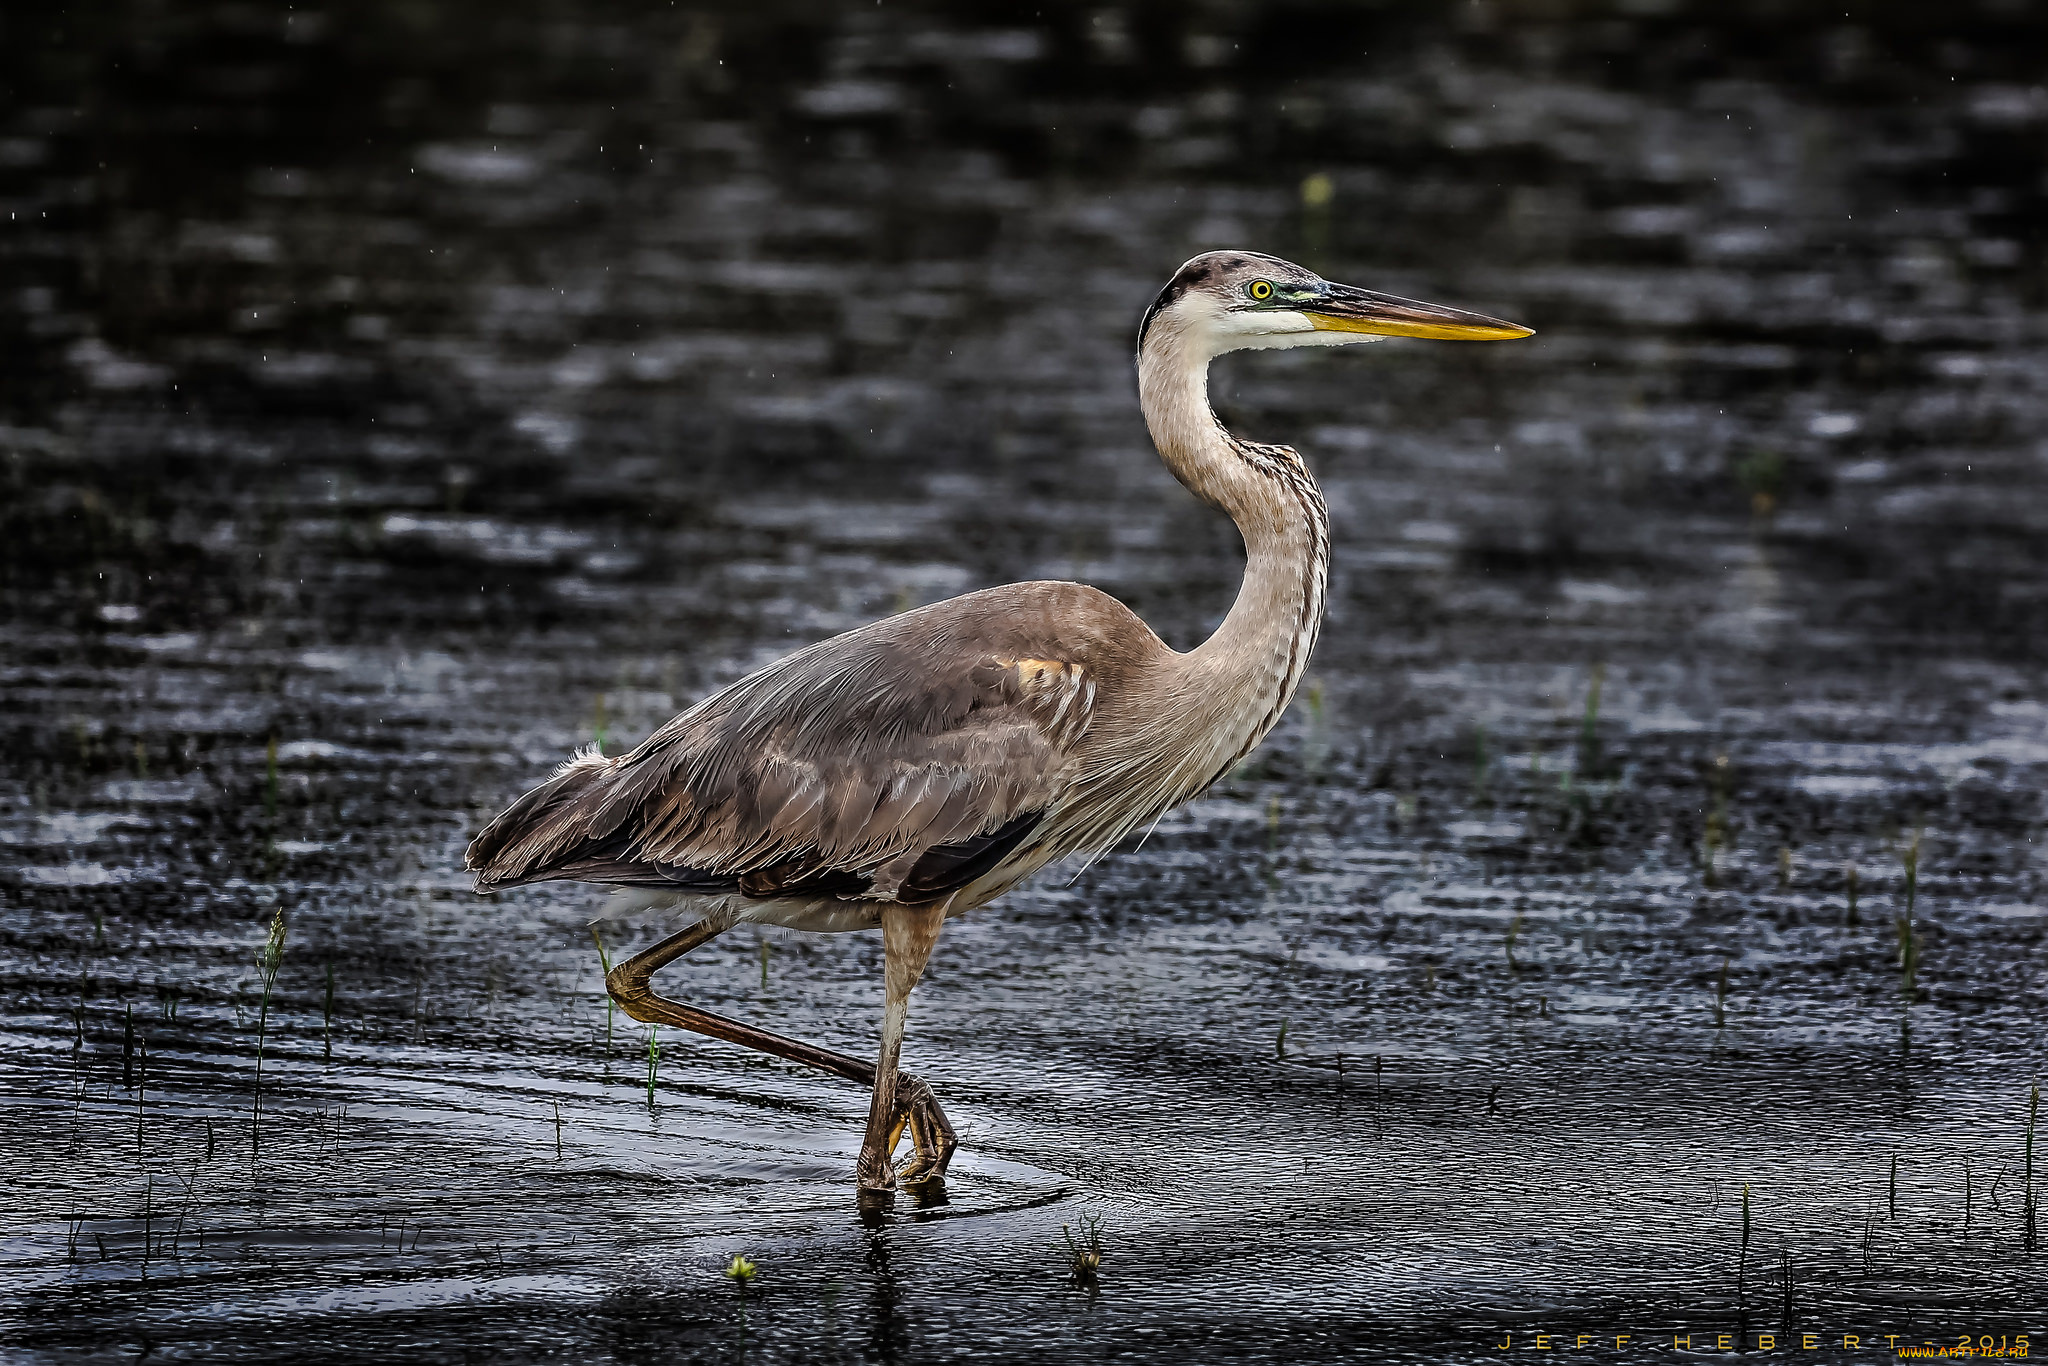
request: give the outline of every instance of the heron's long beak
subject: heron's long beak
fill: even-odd
[[[1297,306],[1318,331],[1338,331],[1433,339],[1483,341],[1516,339],[1532,335],[1533,329],[1476,313],[1397,297],[1347,285],[1331,284],[1314,300]]]

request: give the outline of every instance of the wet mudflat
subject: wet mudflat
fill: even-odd
[[[2029,1103],[2048,1046],[2048,418],[2042,17],[2032,11],[1788,10],[1765,21],[1641,4],[1561,22],[1513,7],[969,13],[762,6],[718,17],[531,5],[322,14],[135,7],[0,42],[0,347],[0,727],[0,1320],[17,1359],[897,1360],[1495,1358],[1547,1346],[1612,1357],[1772,1342],[1857,1361],[1912,1343],[2048,1332]],[[850,1195],[864,1097],[842,1083],[612,1015],[588,924],[600,894],[564,885],[477,900],[458,869],[467,836],[580,743],[618,752],[700,694],[797,645],[954,591],[1025,577],[1083,578],[1120,595],[1184,649],[1221,617],[1240,567],[1235,535],[1158,468],[1137,415],[1128,355],[1138,311],[1187,254],[1234,243],[1294,256],[1338,278],[1529,321],[1530,342],[1228,358],[1214,378],[1226,422],[1302,448],[1330,494],[1337,539],[1330,626],[1289,722],[1242,771],[1144,840],[951,924],[916,999],[908,1051],[963,1135],[946,1202],[862,1227]],[[879,1011],[879,942],[736,932],[699,951],[674,980],[710,1008],[865,1052]],[[1100,1222],[1096,1285],[1072,1281],[1065,1234]],[[603,926],[614,955],[657,927]]]

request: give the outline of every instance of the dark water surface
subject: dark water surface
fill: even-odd
[[[1817,1333],[1815,1358],[1888,1359],[1873,1343],[2048,1331],[2025,1182],[2029,1087],[2048,1050],[2048,271],[2048,15],[2027,6],[1428,5],[1059,9],[768,4],[698,11],[515,2],[308,9],[111,3],[0,23],[0,1342],[11,1360],[1501,1359],[1550,1342],[1614,1360]],[[1530,321],[1531,342],[1228,358],[1215,388],[1238,431],[1300,446],[1328,488],[1338,534],[1330,623],[1305,694],[1265,751],[1149,839],[952,924],[917,997],[908,1052],[963,1134],[949,1204],[863,1229],[852,1212],[857,1090],[710,1042],[664,1035],[650,1104],[646,1031],[606,1011],[585,888],[474,898],[458,868],[467,836],[580,742],[624,747],[699,695],[786,650],[907,606],[1011,578],[1078,577],[1117,593],[1184,648],[1221,617],[1240,569],[1234,532],[1172,483],[1149,451],[1128,366],[1136,316],[1179,260],[1220,244],[1294,255],[1333,277]],[[736,931],[675,978],[709,1007],[865,1052],[879,1011],[879,943]],[[1100,1286],[1070,1285],[1062,1227],[1100,1218]],[[276,915],[286,935],[267,1004],[260,955]],[[761,1268],[744,1294],[722,1271],[741,1252]]]

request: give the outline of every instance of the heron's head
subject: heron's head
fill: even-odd
[[[1241,349],[1344,345],[1395,336],[1451,340],[1508,340],[1532,335],[1532,329],[1484,315],[1330,282],[1304,268],[1274,257],[1248,251],[1228,250],[1201,254],[1183,265],[1146,312],[1140,328],[1138,350],[1142,357],[1150,344],[1172,337],[1204,359]]]

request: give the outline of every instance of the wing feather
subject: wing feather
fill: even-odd
[[[818,895],[937,899],[997,866],[1058,802],[1094,715],[1098,683],[1144,650],[1165,648],[1119,603],[1076,585],[1042,584],[990,590],[887,619],[786,658],[690,708],[619,759],[582,755],[480,832],[466,859],[481,891],[551,879],[735,889],[757,896]]]

